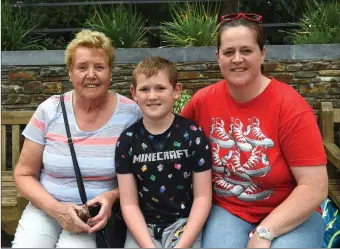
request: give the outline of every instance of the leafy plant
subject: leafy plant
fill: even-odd
[[[314,0],[309,3],[306,11],[300,19],[298,23],[300,26],[302,28],[291,33],[292,39],[294,44],[321,44],[336,43],[340,43],[340,3],[335,0],[328,3],[320,2]]]
[[[178,114],[182,111],[184,107],[188,102],[191,98],[192,96],[185,90],[183,90],[179,99],[174,102],[173,108],[173,112],[177,114]]]
[[[161,23],[169,28],[162,27],[161,32],[161,37],[165,46],[185,47],[190,46],[214,46],[216,43],[216,35],[218,20],[218,13],[219,5],[213,9],[211,4],[205,6],[202,2],[197,2],[190,4],[188,2],[183,6],[177,3],[170,3],[170,10],[173,21],[167,22],[163,22]]]
[[[7,5],[8,1],[1,3],[1,51],[26,50],[45,49],[43,46],[36,44],[41,41],[45,34],[28,34],[38,25],[28,21],[24,12],[19,8],[13,8]]]
[[[145,35],[147,31],[144,27],[145,22],[142,18],[142,16],[136,13],[132,13],[121,4],[116,7],[112,7],[110,12],[106,13],[102,8],[98,8],[98,10],[95,10],[95,14],[93,17],[86,20],[85,25],[90,28],[104,33],[111,38],[114,46],[124,48],[138,47],[142,47],[146,45],[147,40]]]

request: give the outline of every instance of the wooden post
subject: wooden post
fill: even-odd
[[[2,138],[1,145],[1,169],[2,171],[6,171],[6,165],[7,149],[6,140],[7,142],[6,135],[6,127],[5,125],[1,125],[1,140]]]
[[[334,118],[333,107],[331,102],[321,102],[321,109],[320,118],[321,132],[323,137],[323,141],[329,143],[334,143]]]
[[[20,126],[18,125],[12,125],[12,170],[14,170],[19,158],[20,152]]]

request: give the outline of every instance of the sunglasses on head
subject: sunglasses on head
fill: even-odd
[[[229,22],[235,20],[236,20],[240,18],[243,18],[247,20],[261,24],[262,24],[262,16],[257,14],[249,13],[231,13],[233,14],[228,14],[221,16],[220,24],[221,23]]]

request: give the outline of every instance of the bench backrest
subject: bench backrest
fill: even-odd
[[[20,129],[20,125],[26,125],[31,118],[34,112],[32,111],[2,111],[1,118],[1,135],[2,139],[1,144],[1,171],[13,171],[18,161],[20,153],[20,138],[21,134]],[[11,169],[7,169],[7,156],[10,155],[12,160],[12,165]],[[10,152],[8,152],[8,135],[12,136],[11,137],[11,148],[12,148]],[[9,130],[11,132],[8,134]]]
[[[340,123],[340,108],[333,108],[333,106],[331,102],[321,102],[321,111],[320,116],[321,132],[323,137],[323,141],[329,143],[334,143],[334,124],[336,123]]]

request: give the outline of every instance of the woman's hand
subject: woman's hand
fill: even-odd
[[[79,233],[84,232],[88,233],[91,227],[87,224],[82,221],[77,215],[75,209],[79,209],[78,210],[82,209],[82,207],[71,203],[60,203],[60,206],[58,207],[56,216],[54,217],[64,230],[69,231],[75,233]]]
[[[92,207],[90,206],[99,205],[101,206],[99,213],[95,217],[88,219],[88,223],[91,228],[88,233],[93,233],[99,230],[105,226],[108,220],[111,216],[112,211],[112,207],[118,198],[118,189],[114,189],[114,190],[106,192],[102,194],[87,202],[87,206]]]
[[[247,246],[247,248],[270,248],[271,246],[271,242],[269,240],[263,239],[258,236],[257,232],[255,232],[251,238],[249,240]]]

